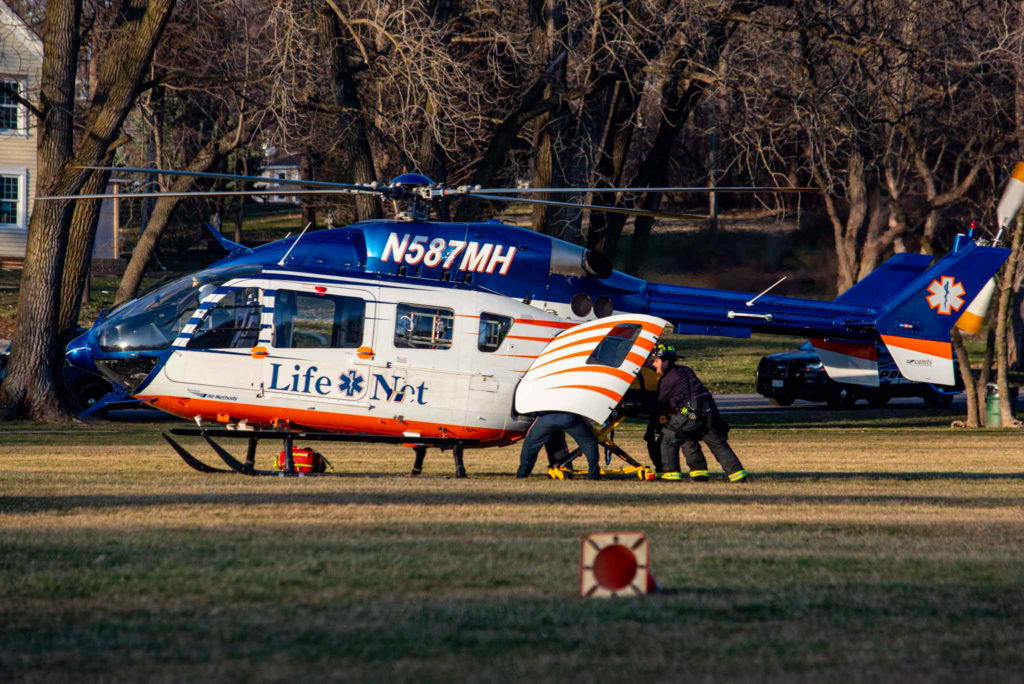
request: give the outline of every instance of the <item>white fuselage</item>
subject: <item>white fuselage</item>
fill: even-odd
[[[171,414],[243,427],[290,427],[299,429],[432,437],[455,437],[490,444],[508,443],[522,435],[530,421],[512,414],[514,388],[553,336],[576,323],[501,295],[449,288],[302,273],[282,269],[227,282],[202,299],[203,304],[173,343],[169,359],[138,395]]]

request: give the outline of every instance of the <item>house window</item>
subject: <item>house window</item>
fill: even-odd
[[[20,225],[21,221],[19,219],[20,191],[21,179],[17,176],[5,176],[0,176],[0,224],[9,224]]]
[[[15,97],[22,92],[21,84],[17,81],[9,80],[0,80],[0,132],[9,133],[17,133],[24,132],[21,108]]]
[[[450,309],[399,304],[397,308],[397,312],[394,344],[396,348],[443,349],[451,348],[454,323],[454,312]]]

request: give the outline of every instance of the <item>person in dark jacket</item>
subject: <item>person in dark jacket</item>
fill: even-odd
[[[661,465],[664,470],[661,480],[683,480],[680,470],[679,449],[683,451],[692,481],[709,481],[708,463],[699,443],[704,440],[724,470],[730,482],[747,482],[747,473],[727,440],[729,426],[722,418],[713,397],[691,368],[677,363],[679,358],[673,349],[660,344],[653,352],[655,370],[663,374],[659,387],[660,413],[668,419],[663,425],[661,445]]]
[[[516,478],[527,478],[535,465],[540,448],[558,433],[566,433],[573,437],[587,459],[588,467],[588,479],[600,479],[600,470],[598,454],[598,442],[588,421],[582,416],[570,412],[553,411],[539,413],[523,441],[520,457],[520,464],[516,474]]]

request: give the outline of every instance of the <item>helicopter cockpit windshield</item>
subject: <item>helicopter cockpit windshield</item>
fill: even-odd
[[[208,270],[181,278],[166,284],[119,308],[97,326],[96,337],[101,350],[108,352],[156,350],[168,347],[188,322],[204,297],[213,292],[217,286],[231,279],[258,274],[262,269],[256,265],[250,265]]]

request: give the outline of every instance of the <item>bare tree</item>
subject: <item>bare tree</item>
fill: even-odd
[[[127,0],[120,4],[111,28],[120,49],[97,57],[97,82],[78,137],[74,135],[74,100],[81,36],[82,0],[50,0],[44,26],[44,59],[38,115],[39,137],[38,147],[39,167],[38,191],[42,194],[76,194],[92,175],[82,167],[104,162],[137,95],[176,0]],[[64,415],[57,393],[57,374],[61,357],[58,317],[62,298],[80,299],[82,290],[62,291],[73,209],[70,201],[38,201],[31,217],[12,356],[0,397],[4,417],[55,420]],[[72,276],[69,282],[82,282]]]
[[[165,165],[199,173],[218,169],[233,152],[250,144],[265,116],[267,96],[257,64],[263,51],[269,48],[269,35],[264,31],[258,7],[245,0],[230,0],[212,5],[194,0],[190,0],[186,11],[181,11],[169,27],[169,38],[156,54],[150,81],[166,92],[154,106],[173,112],[146,116],[142,146],[153,136],[158,166]],[[146,269],[183,198],[161,197],[149,212],[118,289],[116,303],[127,301],[136,295]],[[206,187],[194,176],[177,176],[161,181],[161,188],[178,193]]]

